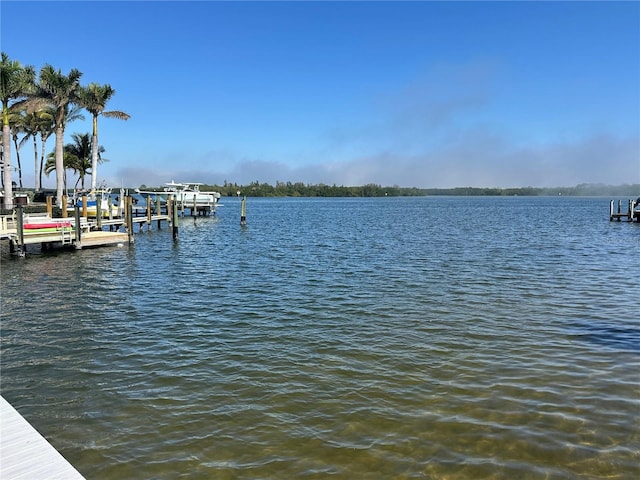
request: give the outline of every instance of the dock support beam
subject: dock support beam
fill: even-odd
[[[146,200],[147,206],[146,204],[147,212],[147,231],[150,231],[151,225],[152,212],[151,211],[151,197],[147,196]],[[142,227],[141,225],[141,229],[142,231]]]
[[[26,253],[26,246],[24,240],[24,214],[23,210],[22,205],[18,204],[16,207],[16,227],[18,239],[18,244],[19,252],[22,254]]]
[[[157,196],[156,199],[156,215],[161,215],[161,201],[160,196]],[[161,221],[160,218],[157,222],[157,227],[159,231],[161,228]]]
[[[613,221],[614,217],[614,200],[611,200],[610,203],[610,221]]]
[[[173,202],[173,199],[168,199],[168,203],[171,207],[171,211],[172,235],[174,242],[178,240],[178,212],[177,203]]]
[[[77,249],[81,249],[81,231],[80,214],[80,210],[78,205],[76,205],[74,210],[75,218],[75,248]],[[86,200],[85,202],[85,206],[83,209],[83,211],[86,207]]]
[[[246,226],[246,197],[245,195],[241,201],[241,214],[240,225],[242,226]]]
[[[112,200],[111,194],[108,194],[107,199],[108,215],[108,219],[111,220],[112,220],[113,201]]]
[[[133,243],[133,223],[132,214],[133,210],[132,203],[132,197],[128,195],[125,198],[125,223],[128,235],[129,244]]]
[[[96,195],[96,222],[97,228],[98,230],[102,230],[102,210],[101,199],[99,195]]]

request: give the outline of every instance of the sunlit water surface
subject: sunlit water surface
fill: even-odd
[[[134,246],[36,254],[22,259],[3,255],[1,277],[2,309],[1,393],[89,479],[159,479],[192,478],[239,479],[330,478],[341,479],[638,478],[640,471],[640,225],[608,221],[608,198],[428,198],[365,199],[248,199],[247,228],[239,227],[240,200],[227,199],[217,218],[180,219],[179,241],[173,244],[169,228],[136,235]]]

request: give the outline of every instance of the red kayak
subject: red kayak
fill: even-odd
[[[68,228],[72,227],[72,223],[68,222],[48,222],[28,224],[23,224],[23,228],[27,230],[30,229],[34,229],[57,228]]]

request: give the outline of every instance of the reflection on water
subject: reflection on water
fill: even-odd
[[[640,438],[639,362],[640,324],[636,311],[638,258],[620,252],[640,243],[639,225],[608,223],[607,201],[600,199],[512,198],[389,198],[381,199],[248,199],[247,228],[239,227],[240,202],[230,198],[216,219],[181,219],[179,243],[173,244],[169,230],[139,234],[134,246],[2,259],[2,394],[89,478],[365,478],[634,478],[638,473]]]
[[[577,339],[595,343],[604,347],[625,351],[630,351],[640,353],[640,328],[634,327],[619,326],[615,323],[615,319],[612,319],[614,323],[610,324],[595,322],[576,322],[569,330]]]

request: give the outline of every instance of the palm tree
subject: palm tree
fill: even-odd
[[[37,174],[38,166],[38,158],[37,139],[39,131],[38,118],[35,112],[27,113],[25,117],[24,132],[25,134],[18,145],[22,147],[29,139],[33,139],[34,159],[34,178],[35,186],[34,188],[35,192],[39,192],[38,178]]]
[[[19,152],[23,142],[18,142],[19,134],[26,134],[27,127],[26,122],[27,120],[25,111],[14,106],[10,111],[9,118],[12,136],[16,153],[17,169],[19,180],[19,187],[23,189],[21,160]]]
[[[74,188],[80,183],[83,190],[85,189],[85,176],[91,172],[92,164],[91,160],[93,149],[88,133],[83,134],[75,133],[72,136],[74,143],[69,143],[64,146],[64,182],[66,190],[66,170],[71,170],[79,176]],[[45,166],[45,172],[48,176],[52,171],[56,170],[55,158],[55,154],[49,154],[49,158]],[[96,150],[98,154],[98,162],[101,163],[108,161],[100,156],[106,150],[100,145]]]
[[[80,174],[76,186],[81,181],[81,187],[84,191],[85,185],[84,179],[87,173],[91,173],[93,179],[93,163],[92,159],[94,151],[98,156],[98,164],[104,161],[100,154],[106,150],[103,147],[93,148],[93,144],[89,138],[89,133],[83,134],[75,133],[71,136],[75,143],[65,145],[65,152],[76,158],[67,168],[71,168],[74,172]]]
[[[42,183],[42,171],[44,162],[45,148],[46,141],[53,132],[53,117],[54,113],[49,108],[41,110],[27,113],[25,121],[25,135],[21,141],[20,147],[30,139],[33,139],[34,159],[34,175],[35,191],[39,193]],[[38,136],[40,136],[41,144],[41,157],[39,162],[37,143]]]
[[[55,110],[54,120],[56,143],[55,147],[56,177],[56,200],[58,205],[62,206],[62,198],[64,191],[64,132],[70,105],[79,104],[79,94],[81,87],[79,83],[82,73],[76,69],[71,69],[67,75],[62,74],[60,70],[56,70],[50,65],[46,65],[40,71],[39,80],[33,100],[37,103],[51,105]]]
[[[80,104],[93,115],[93,125],[92,144],[94,147],[92,151],[92,165],[91,169],[92,175],[91,190],[94,191],[97,185],[97,168],[99,155],[98,154],[98,116],[101,115],[110,118],[115,118],[123,120],[128,120],[130,115],[121,111],[104,111],[106,104],[115,93],[115,91],[109,84],[101,85],[92,82],[88,86],[82,89],[80,97],[81,97]]]
[[[65,151],[63,154],[63,167],[61,176],[63,180],[63,190],[67,190],[66,177],[67,179],[66,170],[68,169],[72,169],[77,159],[73,155]],[[48,177],[50,173],[56,171],[56,177],[58,177],[58,173],[56,154],[55,150],[47,154],[47,159],[44,168],[44,174]]]
[[[0,63],[0,100],[2,103],[2,159],[4,188],[5,208],[9,209],[13,208],[13,193],[11,159],[11,131],[9,114],[10,112],[10,102],[24,98],[29,92],[29,85],[33,84],[35,76],[35,70],[30,66],[23,67],[19,62],[10,60],[6,53],[2,51]]]
[[[38,183],[41,189],[42,187],[42,176],[44,168],[45,154],[46,143],[49,137],[55,132],[54,113],[51,108],[47,109],[43,110],[39,113],[40,121],[41,152],[38,173]]]

